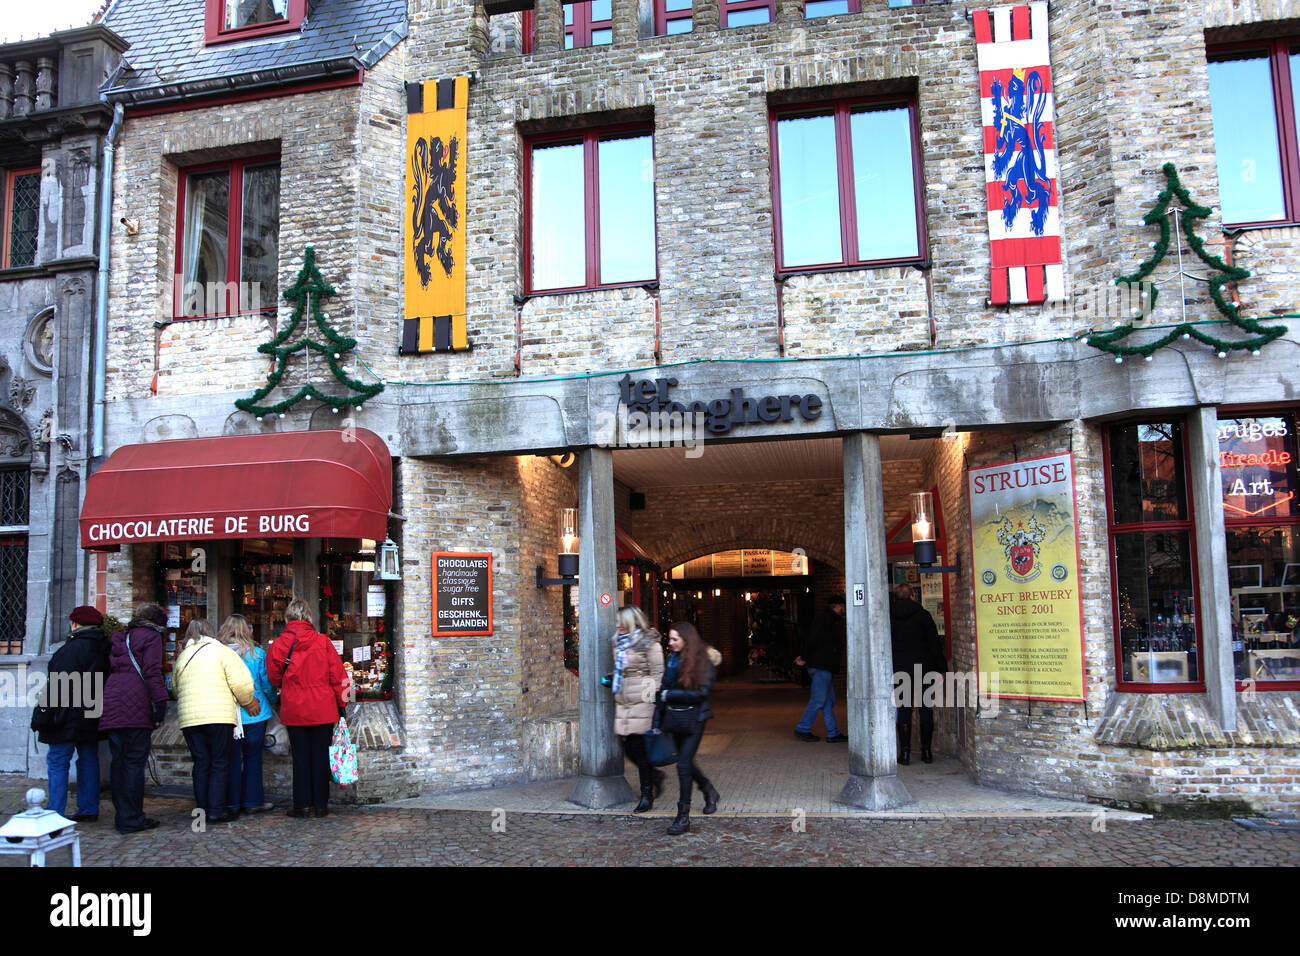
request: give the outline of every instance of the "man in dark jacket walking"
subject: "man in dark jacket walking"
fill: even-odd
[[[802,740],[813,742],[821,739],[811,733],[818,711],[822,712],[827,734],[827,742],[846,742],[849,738],[838,730],[833,710],[836,702],[833,683],[838,670],[845,643],[845,599],[841,593],[829,598],[826,610],[815,618],[806,643],[804,654],[795,660],[796,666],[806,666],[811,680],[810,700],[794,732],[795,736]]]
[[[77,812],[69,818],[80,823],[98,820],[100,779],[98,748],[99,733],[98,722],[102,710],[104,685],[109,665],[109,645],[102,631],[103,615],[93,606],[79,606],[69,615],[73,628],[70,637],[50,658],[42,727],[36,727],[39,741],[48,745],[47,766],[49,793],[47,808],[63,816],[67,808],[70,763],[75,752],[77,759]]]
[[[891,639],[894,671],[908,675],[902,688],[907,692],[897,711],[898,764],[908,765],[910,761],[913,707],[919,706],[921,713],[920,725],[922,762],[929,764],[933,759],[931,748],[934,724],[933,707],[922,704],[925,675],[936,672],[942,675],[948,668],[933,616],[915,599],[913,589],[906,583],[895,587],[890,597]]]

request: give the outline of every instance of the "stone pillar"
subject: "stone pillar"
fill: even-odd
[[[836,802],[871,810],[890,809],[913,800],[897,776],[895,714],[892,699],[892,656],[888,608],[888,569],[886,553],[880,444],[877,435],[859,432],[845,436],[842,441],[844,502],[846,610],[847,622],[849,777]],[[855,588],[864,588],[865,606],[855,604]]]
[[[614,702],[610,690],[600,684],[600,678],[613,669],[613,654],[610,638],[616,628],[616,569],[614,493],[612,451],[601,448],[590,448],[579,451],[579,695],[579,780],[568,800],[591,809],[604,809],[633,801],[636,796],[624,777],[624,758],[614,730]],[[601,603],[602,594],[610,597],[609,603]]]
[[[720,27],[720,0],[693,0],[692,19],[692,32],[698,33],[703,32],[718,31]]]
[[[1196,537],[1198,589],[1202,653],[1199,658],[1211,710],[1222,730],[1230,734],[1236,731],[1237,716],[1230,605],[1230,594],[1223,512],[1223,494],[1217,434],[1218,418],[1214,407],[1201,407],[1188,414],[1188,466],[1192,489],[1192,513]]]
[[[13,93],[13,70],[8,64],[0,63],[0,120],[8,119],[12,116]]]
[[[560,0],[536,0],[534,7],[534,51],[538,53],[550,53],[563,49],[564,31],[563,11]]]
[[[34,105],[34,69],[31,61],[21,60],[15,63],[15,75],[13,93],[13,104],[12,115],[14,119],[25,116],[32,112]]]
[[[611,7],[612,25],[612,43],[617,46],[634,44],[638,42],[640,30],[639,15],[639,0],[612,0]]]
[[[37,58],[37,70],[35,82],[36,97],[35,106],[37,110],[49,110],[55,107],[56,84],[55,59],[47,56]]]

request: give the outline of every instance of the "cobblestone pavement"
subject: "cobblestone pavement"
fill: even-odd
[[[124,836],[112,830],[110,807],[98,823],[82,825],[83,866],[290,866],[294,867],[608,865],[818,866],[822,865],[1023,866],[1300,866],[1300,831],[1250,831],[1230,821],[1178,821],[1106,822],[1105,832],[1095,831],[1096,818],[1023,819],[987,818],[901,821],[807,818],[805,832],[796,832],[789,817],[692,817],[692,832],[676,838],[665,835],[666,820],[631,816],[362,808],[338,808],[322,820],[293,820],[278,811],[192,833],[190,800],[148,797],[145,810],[162,823],[155,831]],[[0,867],[23,866],[21,858],[0,856]],[[50,864],[66,864],[66,851],[57,851]]]

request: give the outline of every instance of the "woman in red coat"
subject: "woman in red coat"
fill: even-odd
[[[282,635],[271,643],[266,660],[268,680],[281,691],[280,720],[287,730],[291,746],[293,769],[293,808],[286,814],[292,818],[321,817],[327,815],[330,778],[329,749],[337,720],[344,715],[346,701],[344,695],[344,668],[340,657],[330,640],[312,628],[306,603],[295,597],[286,608],[286,627]]]

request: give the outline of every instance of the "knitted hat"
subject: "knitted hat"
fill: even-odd
[[[103,614],[93,606],[78,606],[71,612],[69,619],[73,625],[88,626],[93,627],[102,625],[104,620]]]

